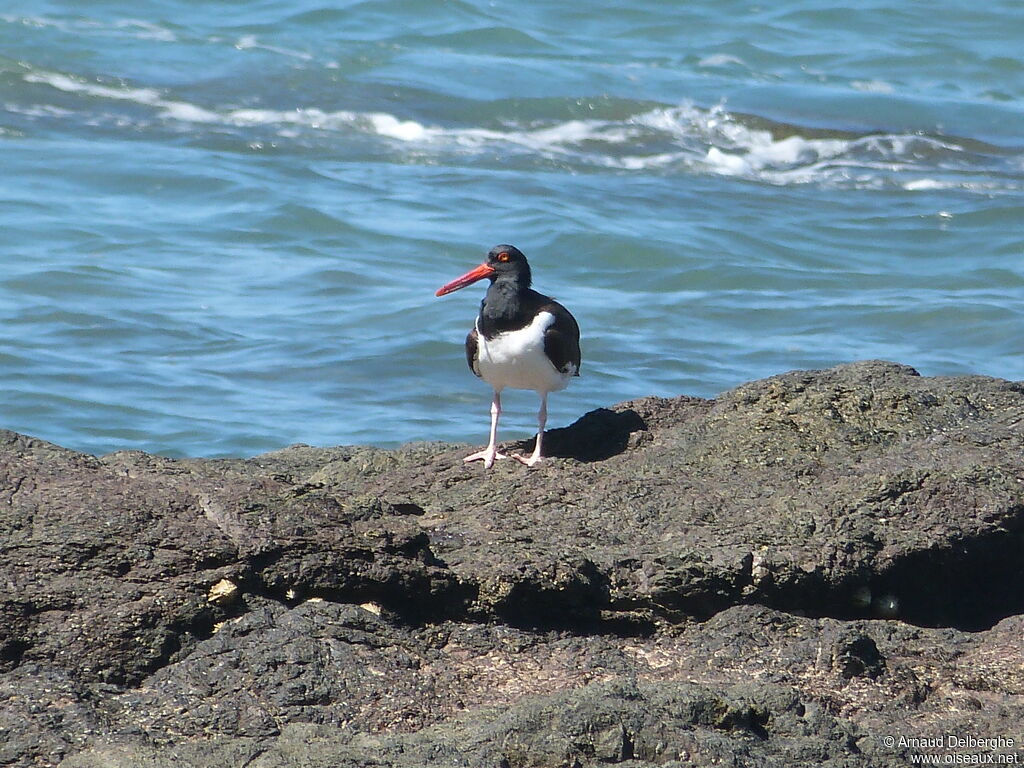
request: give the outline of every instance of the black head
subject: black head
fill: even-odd
[[[488,253],[486,263],[494,269],[494,274],[490,279],[513,279],[521,289],[529,288],[532,282],[532,275],[530,267],[524,254],[514,246],[507,244],[500,244],[493,247]]]
[[[435,293],[438,297],[467,286],[487,277],[492,282],[500,281],[504,284],[512,283],[520,292],[530,287],[532,280],[530,267],[524,254],[512,245],[502,244],[493,247],[482,264],[460,277],[446,284]]]

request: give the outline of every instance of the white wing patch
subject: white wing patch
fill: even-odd
[[[539,312],[530,325],[518,330],[502,333],[487,341],[481,332],[478,339],[478,369],[482,378],[498,391],[507,388],[535,390],[544,393],[564,389],[574,371],[559,372],[544,352],[544,334],[556,318],[549,312]],[[570,364],[569,369],[575,368]]]

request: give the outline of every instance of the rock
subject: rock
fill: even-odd
[[[489,472],[460,462],[465,446],[414,444],[395,450],[296,446],[247,460],[173,460],[128,452],[94,458],[6,431],[0,440],[0,765],[530,765],[905,765],[915,750],[884,738],[943,734],[1024,741],[1023,650],[1024,578],[1024,385],[981,377],[924,378],[902,365],[866,362],[754,381],[714,400],[645,398],[591,413],[546,439],[550,458],[532,470],[502,462]]]
[[[876,643],[869,635],[857,633],[847,633],[834,643],[832,654],[832,664],[841,676],[847,679],[860,676],[864,676],[875,679],[885,671],[885,660],[879,651]]]

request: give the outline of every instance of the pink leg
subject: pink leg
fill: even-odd
[[[528,458],[518,454],[514,454],[513,458],[528,466],[532,467],[539,462],[541,458],[542,440],[547,418],[547,392],[541,395],[541,405],[538,414],[538,431],[534,450]]]
[[[495,460],[500,459],[507,458],[506,454],[498,452],[496,444],[497,440],[497,428],[498,420],[501,412],[500,391],[495,391],[493,397],[490,411],[491,413],[491,422],[489,442],[487,447],[483,450],[472,454],[464,458],[464,462],[470,462],[480,460],[484,461],[485,468],[489,468],[493,466]]]

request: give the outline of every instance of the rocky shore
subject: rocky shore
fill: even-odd
[[[549,432],[546,461],[534,469],[500,461],[491,472],[460,462],[467,446],[420,444],[396,449],[295,447],[245,460],[173,460],[130,451],[94,458],[11,432],[0,432],[0,765],[128,766],[501,766],[509,768],[607,765],[906,766],[920,754],[937,755],[941,764],[1024,758],[1024,384],[976,376],[925,378],[906,366],[874,361],[756,380],[712,400],[644,398],[591,412],[569,427]]]

